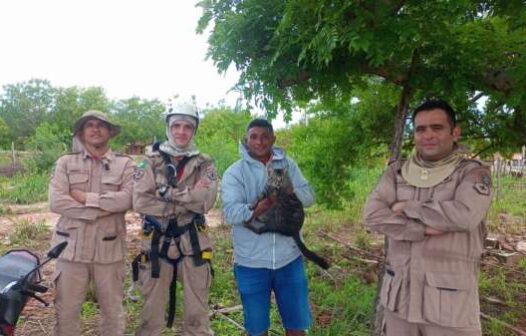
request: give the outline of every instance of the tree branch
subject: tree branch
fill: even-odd
[[[297,77],[293,78],[286,78],[278,81],[278,86],[280,89],[284,89],[290,86],[293,86],[309,80],[311,77],[309,73],[305,71],[302,71]]]
[[[479,92],[479,93],[470,99],[469,103],[472,104],[476,102],[483,96],[484,96],[485,93],[483,92]]]
[[[495,144],[489,144],[491,145],[487,146],[471,156],[472,158],[476,158],[477,157],[481,154],[485,152],[495,146],[493,145]]]

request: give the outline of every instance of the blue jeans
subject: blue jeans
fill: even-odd
[[[280,269],[274,270],[263,268],[253,268],[235,265],[234,271],[243,306],[245,330],[251,335],[256,336],[269,329],[270,323],[270,308],[271,290],[274,293],[284,328],[291,330],[305,330],[311,325],[311,315],[308,296],[308,285],[303,260],[301,256]]]

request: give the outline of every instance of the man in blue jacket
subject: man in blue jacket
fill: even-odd
[[[234,271],[243,306],[245,328],[250,336],[268,335],[271,291],[273,291],[287,336],[304,336],[311,322],[311,314],[309,304],[307,279],[301,253],[293,238],[276,233],[256,233],[247,227],[246,223],[257,220],[276,205],[276,200],[269,196],[264,196],[269,175],[275,170],[286,171],[294,192],[305,208],[314,202],[314,193],[295,162],[285,155],[284,150],[274,146],[275,138],[272,126],[266,119],[254,119],[248,125],[245,140],[240,146],[241,159],[228,168],[223,177],[221,190],[225,220],[232,226],[235,260]]]

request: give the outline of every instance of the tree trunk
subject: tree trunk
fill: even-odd
[[[403,87],[403,88],[397,110],[395,124],[395,130],[393,139],[390,147],[391,155],[390,162],[400,159],[401,151],[401,146],[403,138],[404,133],[408,107],[410,98],[412,94],[412,91],[407,82]]]
[[[403,87],[397,111],[395,123],[395,132],[390,149],[391,149],[391,155],[390,162],[392,162],[399,159],[401,154],[401,146],[403,138],[409,102],[412,92],[407,82]],[[383,330],[384,320],[383,311],[384,309],[380,302],[380,293],[385,272],[385,261],[381,267],[378,279],[377,290],[374,303],[375,307],[375,312],[373,322],[373,336],[383,336]],[[388,242],[387,235],[384,239],[384,255],[387,256]]]

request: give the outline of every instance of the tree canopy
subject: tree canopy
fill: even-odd
[[[18,149],[38,144],[31,137],[36,136],[42,138],[48,136],[63,144],[57,148],[69,148],[72,136],[72,127],[75,121],[87,110],[94,109],[109,113],[111,118],[123,126],[121,134],[113,142],[118,148],[122,148],[126,145],[135,142],[149,143],[155,138],[164,138],[164,121],[161,115],[164,111],[164,104],[157,100],[147,100],[136,97],[120,100],[110,100],[102,87],[93,87],[83,88],[74,86],[65,88],[52,86],[49,81],[40,79],[33,79],[25,82],[5,85],[0,96],[0,134],[4,134],[0,141],[0,146],[9,147],[11,142],[15,142]]]
[[[396,115],[395,136],[391,146],[399,148],[409,106],[415,105],[425,97],[442,97],[452,102],[471,130],[466,135],[481,139],[481,145],[495,147],[520,144],[525,136],[524,109],[526,98],[526,2],[517,0],[493,0],[487,1],[451,0],[415,1],[393,0],[362,1],[304,0],[203,0],[198,4],[204,11],[197,31],[203,32],[211,24],[208,54],[220,71],[225,71],[233,64],[241,74],[237,85],[249,101],[254,101],[272,117],[281,109],[289,115],[294,107],[312,101],[317,101],[329,106],[350,101],[354,88],[366,86],[375,77],[396,86],[400,92],[398,102],[384,108]],[[476,103],[481,95],[489,100],[483,110]]]

